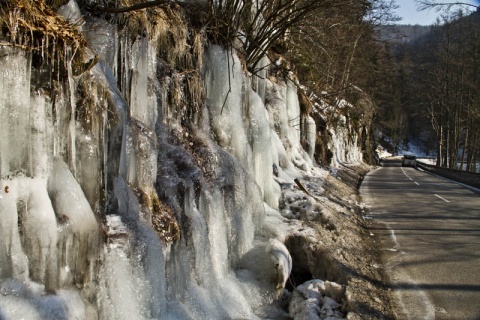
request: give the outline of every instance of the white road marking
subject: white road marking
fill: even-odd
[[[421,185],[417,182],[412,179],[414,178],[409,177],[409,175],[405,172],[403,168],[402,167],[402,171],[407,178],[412,181],[417,185],[419,186]]]
[[[390,232],[390,236],[394,243],[395,244],[393,249],[396,251],[398,251],[398,249],[400,246],[400,245],[397,240],[397,237],[396,237],[394,229],[392,229],[388,224],[387,227],[388,228]]]
[[[436,194],[434,194],[435,196],[439,198],[448,203],[450,202],[450,201]]]
[[[393,294],[402,310],[404,315],[406,315],[408,320],[412,319],[410,312],[411,312],[412,305],[424,315],[424,319],[430,320],[435,319],[435,308],[429,297],[419,284],[414,281],[403,269],[398,267],[402,262],[401,257],[398,258],[391,261],[386,264],[386,267],[392,276]],[[387,223],[386,225],[390,232],[390,236],[394,243],[394,248],[390,248],[389,251],[396,252],[399,254],[405,254],[400,249],[399,251],[400,246],[394,231]],[[410,293],[408,291],[395,286],[400,283],[407,283],[411,285],[413,289]]]

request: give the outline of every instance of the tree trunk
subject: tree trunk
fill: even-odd
[[[468,164],[465,169],[464,167],[465,161],[465,155],[467,148],[468,150],[469,128],[467,128],[465,134],[465,140],[464,145],[462,149],[461,162],[460,166],[461,170],[464,170],[469,171]]]

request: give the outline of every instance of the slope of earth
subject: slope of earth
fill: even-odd
[[[379,242],[370,230],[371,221],[365,217],[366,213],[365,205],[359,202],[358,187],[364,176],[371,168],[365,165],[355,165],[351,166],[342,166],[327,176],[323,185],[324,193],[315,199],[323,206],[321,218],[303,222],[306,228],[314,230],[315,235],[300,233],[296,233],[287,240],[286,244],[292,256],[293,262],[293,268],[290,280],[290,287],[312,279],[321,279],[341,285],[338,300],[342,300],[342,312],[347,315],[347,319],[394,319],[391,303],[391,294],[384,281],[384,273],[378,249]]]

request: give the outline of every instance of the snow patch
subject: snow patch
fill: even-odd
[[[338,284],[315,279],[298,286],[293,292],[289,308],[289,315],[295,320],[345,319],[341,311],[341,299],[343,296],[343,288]]]

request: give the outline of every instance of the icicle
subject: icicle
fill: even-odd
[[[75,81],[73,77],[73,60],[76,52],[73,52],[67,61],[67,67],[69,98],[71,113],[70,117],[69,130],[69,148],[70,154],[69,161],[70,167],[71,165],[73,175],[75,176],[77,175],[76,142],[76,112],[75,85]],[[65,48],[65,52],[70,51],[69,49]]]
[[[20,171],[27,174],[29,167],[29,158],[30,154],[29,150],[30,126],[30,121],[29,117],[30,111],[30,67],[31,59],[26,58],[23,53],[16,53],[16,49],[4,49],[9,51],[6,56],[0,57],[0,166],[0,175],[3,176]]]
[[[42,62],[45,58],[45,38],[44,36],[41,40],[41,44],[40,42],[41,48],[41,54]]]
[[[96,263],[98,252],[99,239],[97,222],[92,210],[80,186],[73,176],[66,164],[61,159],[55,159],[53,169],[48,181],[48,191],[54,208],[61,225],[61,230],[59,240],[59,247],[64,249],[59,257],[59,265],[63,268],[67,268],[73,272],[67,283],[62,283],[62,285],[68,285],[75,284],[83,286],[94,280],[95,275],[88,273],[90,265]],[[69,241],[69,237],[73,237],[73,242]],[[70,251],[75,253],[69,256]]]

